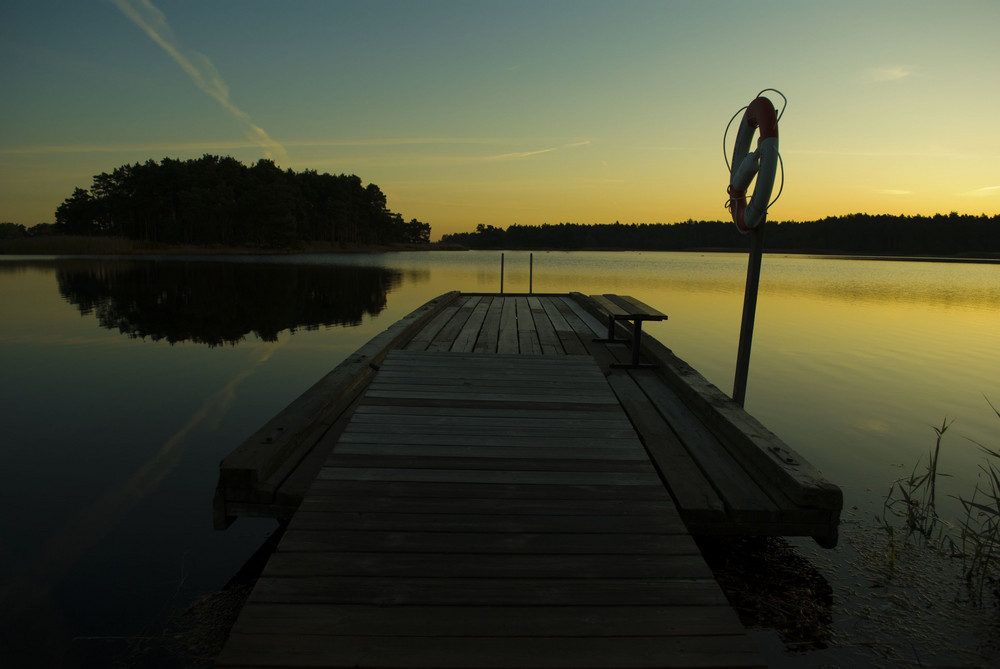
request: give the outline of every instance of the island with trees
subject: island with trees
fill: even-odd
[[[39,230],[3,223],[2,237],[51,233],[63,235],[116,237],[159,245],[259,248],[292,248],[318,241],[336,247],[429,243],[431,226],[415,219],[408,221],[388,208],[385,194],[373,183],[363,185],[359,176],[279,169],[272,160],[262,159],[249,167],[231,157],[205,156],[191,160],[165,159],[125,165],[93,177],[90,189],[77,188],[55,211],[55,223]]]

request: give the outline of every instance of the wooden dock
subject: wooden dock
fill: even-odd
[[[583,295],[467,295],[450,293],[431,302],[379,335],[271,421],[223,461],[216,501],[216,527],[224,527],[238,515],[270,515],[291,520],[217,662],[221,666],[512,667],[762,667],[762,662],[688,533],[815,536],[824,545],[835,544],[842,494],[808,463],[653,338],[642,337],[642,368],[612,367],[633,360],[624,326],[608,344],[608,313]]]

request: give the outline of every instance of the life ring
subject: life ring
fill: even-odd
[[[774,183],[778,160],[778,131],[776,109],[767,97],[757,97],[747,107],[740,125],[733,151],[730,183],[728,187],[729,199],[727,203],[739,232],[746,233],[762,224],[765,219]],[[748,205],[746,191],[756,174],[756,184]],[[756,150],[751,153],[750,148],[754,132],[758,128],[759,136]]]

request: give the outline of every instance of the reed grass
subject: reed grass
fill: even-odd
[[[966,579],[978,586],[978,596],[981,600],[987,589],[991,589],[1000,601],[1000,452],[972,440],[987,457],[987,461],[979,466],[980,471],[977,484],[970,498],[958,497],[966,512],[966,518],[959,522],[962,553],[966,563]],[[994,412],[1000,419],[1000,410],[990,404]]]
[[[892,525],[889,521],[888,515],[904,518],[907,539],[916,533],[927,539],[933,539],[936,532],[939,537],[945,523],[937,513],[936,499],[937,481],[938,476],[948,476],[939,472],[938,466],[943,438],[952,422],[945,418],[940,427],[933,427],[936,437],[935,444],[929,455],[928,463],[923,473],[918,474],[919,462],[909,477],[899,479],[892,484],[884,503],[881,522],[893,536]]]
[[[896,527],[891,518],[901,518],[906,541],[917,535],[929,547],[938,548],[964,561],[963,570],[970,594],[980,605],[988,591],[1000,602],[1000,451],[973,441],[987,456],[987,461],[980,466],[978,481],[970,497],[954,496],[965,510],[965,518],[953,524],[940,517],[937,510],[937,485],[939,477],[948,476],[939,470],[941,448],[945,435],[952,423],[946,418],[939,427],[933,427],[936,437],[923,472],[919,474],[920,462],[910,475],[893,482],[883,504],[883,514],[879,521],[888,536],[887,557],[891,568],[898,552]],[[990,404],[999,419],[1000,410]]]

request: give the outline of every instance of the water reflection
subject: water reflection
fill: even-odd
[[[365,316],[377,316],[386,306],[386,294],[401,284],[403,273],[384,267],[172,261],[119,261],[59,263],[56,274],[60,294],[85,315],[94,314],[102,326],[136,338],[147,338],[175,343],[188,340],[213,346],[240,343],[251,332],[263,341],[274,342],[281,331],[314,330],[322,326],[357,326]]]

